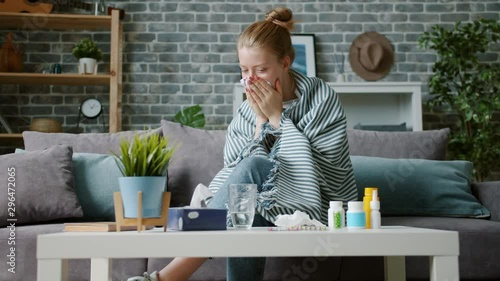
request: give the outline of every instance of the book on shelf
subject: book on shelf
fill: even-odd
[[[64,223],[64,231],[69,232],[113,232],[117,230],[117,226],[116,222],[85,222],[81,223]],[[132,226],[128,225],[126,226],[121,226],[121,231],[130,231],[137,230],[137,226]],[[145,226],[146,229],[152,229],[154,226]]]

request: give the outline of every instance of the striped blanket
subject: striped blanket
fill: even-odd
[[[280,128],[275,130],[269,123],[262,124],[262,132],[259,138],[254,138],[255,126],[255,115],[246,101],[240,107],[237,114],[228,128],[224,153],[224,167],[215,177],[208,188],[215,194],[241,160],[251,156],[263,156],[274,162],[274,167],[257,198],[257,210],[263,217],[272,222],[281,214],[293,214],[295,210],[299,210],[326,224],[329,201],[349,201],[358,199],[352,167],[349,156],[346,129],[346,118],[337,94],[321,79],[303,76],[302,74],[292,71],[295,80],[298,99],[283,111]]]

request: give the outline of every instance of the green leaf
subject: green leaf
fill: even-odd
[[[115,158],[120,170],[125,177],[142,176],[162,176],[166,175],[170,161],[179,145],[169,146],[169,138],[153,133],[148,133],[145,135],[140,136],[136,133],[132,140],[123,139],[120,145],[120,155],[114,152]]]
[[[188,107],[178,112],[175,116],[173,120],[174,122],[179,123],[182,125],[191,127],[196,128],[203,128],[205,125],[205,116],[200,105],[193,105],[195,106]]]

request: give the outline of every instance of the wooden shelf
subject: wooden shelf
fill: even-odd
[[[97,30],[101,29],[110,30],[111,28],[110,21],[111,23],[111,16],[99,16],[79,14],[44,14],[24,13],[20,15],[20,13],[0,13],[0,29],[18,29],[29,30],[52,29],[61,29],[66,30],[70,29],[93,30]]]
[[[23,134],[14,134],[0,133],[0,138],[1,146],[24,146],[22,135]]]
[[[4,13],[0,12],[0,29],[17,29],[23,31],[32,31],[61,29],[62,30],[109,30],[110,34],[110,74],[87,75],[71,74],[51,74],[29,73],[0,73],[0,84],[12,84],[16,85],[33,84],[60,85],[109,85],[109,132],[117,132],[121,130],[122,112],[121,104],[122,102],[122,85],[123,81],[122,76],[123,27],[120,21],[120,10],[113,10],[110,16],[100,16],[76,14],[50,14],[16,13]]]
[[[96,75],[63,74],[50,74],[28,73],[0,73],[0,84],[41,84],[64,85],[109,85],[111,75],[104,75],[100,74]]]

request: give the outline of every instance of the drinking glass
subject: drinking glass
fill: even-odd
[[[251,228],[254,219],[255,211],[255,206],[257,191],[257,184],[231,184],[229,187],[229,199],[228,201],[229,211],[233,225],[236,228],[247,229]]]

